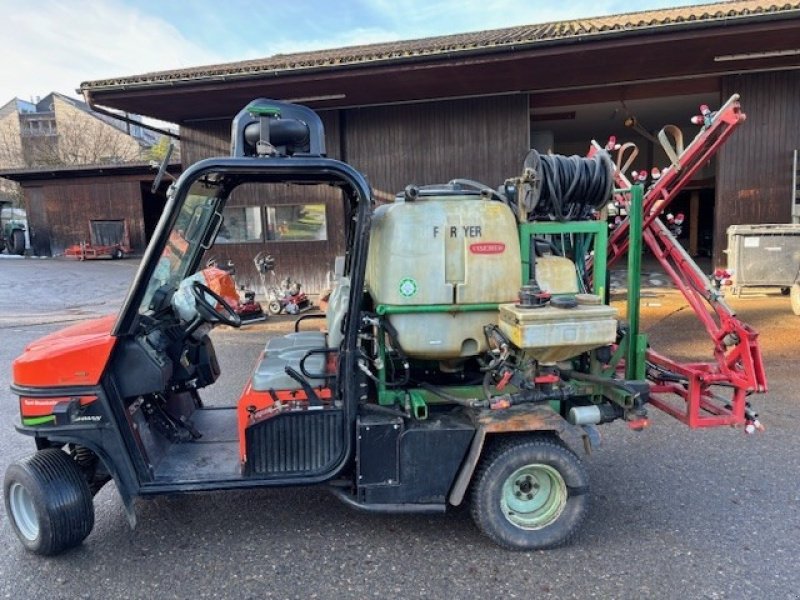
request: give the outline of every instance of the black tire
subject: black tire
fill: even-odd
[[[541,437],[513,438],[496,442],[482,459],[473,481],[471,510],[473,519],[480,530],[497,544],[510,550],[530,550],[551,548],[568,542],[576,533],[588,511],[588,476],[578,456],[556,438]],[[547,494],[536,499],[536,494]]]
[[[24,231],[18,229],[12,230],[9,246],[9,253],[17,255],[24,255],[25,249],[25,236]]]
[[[780,290],[781,295],[782,295],[786,296],[790,294],[790,287],[781,287]]]
[[[270,315],[276,316],[281,313],[283,308],[280,302],[276,300],[268,302],[268,311]]]
[[[124,258],[124,253],[122,249],[118,248],[117,248],[113,251],[112,255],[112,259],[118,260]]]
[[[28,459],[12,463],[6,471],[4,483],[4,495],[6,512],[14,530],[24,547],[35,554],[54,555],[80,544],[90,533],[94,524],[94,508],[90,489],[80,469],[71,457],[61,450],[52,448],[39,451]]]
[[[6,246],[4,238],[0,237],[0,253],[2,253],[5,249]]]
[[[791,306],[792,310],[795,315],[800,316],[800,283],[796,283],[791,286],[790,293],[790,298]]]

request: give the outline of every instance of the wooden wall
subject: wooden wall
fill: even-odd
[[[61,255],[66,247],[90,239],[89,220],[109,220],[126,219],[131,246],[136,253],[142,253],[146,245],[142,207],[141,183],[145,178],[134,176],[116,176],[99,178],[61,179],[38,184],[26,184],[24,188],[33,250],[36,255]]]
[[[260,290],[258,276],[252,261],[256,254],[264,250],[276,258],[276,276],[289,277],[302,283],[303,289],[316,293],[325,288],[327,272],[333,269],[334,256],[344,253],[344,230],[343,199],[340,192],[327,186],[316,186],[244,185],[234,191],[227,206],[253,206],[322,203],[326,204],[326,218],[328,226],[328,239],[324,241],[275,241],[227,244],[217,244],[207,252],[206,259],[213,258],[223,262],[231,260],[236,264],[237,283]],[[230,155],[230,120],[215,120],[204,122],[196,122],[182,126],[182,157],[185,167],[204,158]],[[329,157],[339,157],[339,120],[337,111],[320,112],[326,132],[326,149]]]
[[[747,119],[721,149],[717,163],[715,226],[714,235],[714,265],[724,265],[726,261],[723,251],[727,246],[727,227],[734,224],[791,223],[792,152],[800,147],[800,70],[768,73],[730,76],[723,79],[722,97],[727,98],[733,93],[739,93]]]
[[[347,161],[367,175],[379,200],[390,200],[407,185],[443,183],[455,178],[469,178],[497,188],[506,178],[521,174],[523,160],[529,148],[529,111],[527,94],[353,109],[346,111],[344,148]]]
[[[529,145],[529,105],[527,95],[519,95],[319,112],[326,129],[326,144],[328,156],[345,160],[367,176],[378,200],[390,200],[408,184],[426,184],[446,182],[454,178],[471,178],[497,187],[505,178],[519,174]],[[276,257],[276,272],[300,280],[306,290],[317,292],[324,288],[327,271],[332,269],[334,256],[344,253],[344,220],[340,196],[329,189],[301,190],[302,197],[279,189],[265,192],[261,185],[258,192],[251,188],[235,191],[230,206],[261,205],[267,201],[278,204],[324,201],[327,206],[328,238],[327,242],[276,242],[218,245],[208,252],[220,261],[230,259],[235,262],[240,283],[252,286],[257,277],[250,263],[257,252],[264,250]],[[229,154],[230,120],[216,120],[182,125],[182,155],[185,166],[203,158]]]

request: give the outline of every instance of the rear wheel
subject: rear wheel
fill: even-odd
[[[12,463],[7,469],[4,482],[4,494],[6,511],[18,537],[25,548],[34,553],[44,555],[53,555],[79,544],[88,536],[94,526],[94,509],[90,489],[79,467],[69,455],[58,449],[40,450],[28,459]]]
[[[579,458],[559,440],[541,437],[504,441],[493,447],[483,459],[475,477],[472,498],[472,516],[479,529],[496,543],[509,549],[526,550],[550,548],[567,542],[575,533],[586,515],[588,503],[588,477]]]
[[[25,251],[25,235],[23,230],[15,229],[12,233],[9,242],[9,254],[23,255]]]
[[[800,283],[796,283],[791,286],[790,293],[790,298],[791,306],[792,310],[795,315],[800,316]]]
[[[280,314],[282,310],[282,306],[280,302],[275,300],[269,302],[268,307],[268,311],[271,315],[275,316]]]

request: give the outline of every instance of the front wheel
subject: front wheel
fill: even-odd
[[[277,300],[273,300],[268,303],[268,311],[270,315],[277,316],[282,312],[283,308],[282,304]]]
[[[23,230],[16,229],[12,231],[9,241],[9,254],[24,255],[25,251],[25,235]]]
[[[499,443],[483,458],[473,484],[472,516],[479,529],[497,544],[512,550],[529,550],[550,548],[568,542],[585,518],[588,506],[588,476],[579,458],[559,440],[539,437],[524,439],[517,438]]]
[[[94,524],[94,510],[91,491],[79,467],[71,457],[61,450],[52,448],[39,451],[28,459],[12,463],[6,471],[4,483],[4,495],[6,511],[16,534],[27,550],[39,555],[53,555],[80,544],[90,533]]]

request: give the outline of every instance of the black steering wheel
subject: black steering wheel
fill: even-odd
[[[196,308],[201,317],[207,321],[213,323],[220,323],[237,328],[241,326],[241,318],[229,304],[218,294],[213,291],[207,286],[199,281],[195,280],[192,283],[190,288],[196,302]],[[211,296],[222,309],[219,309],[207,300],[206,295]]]

